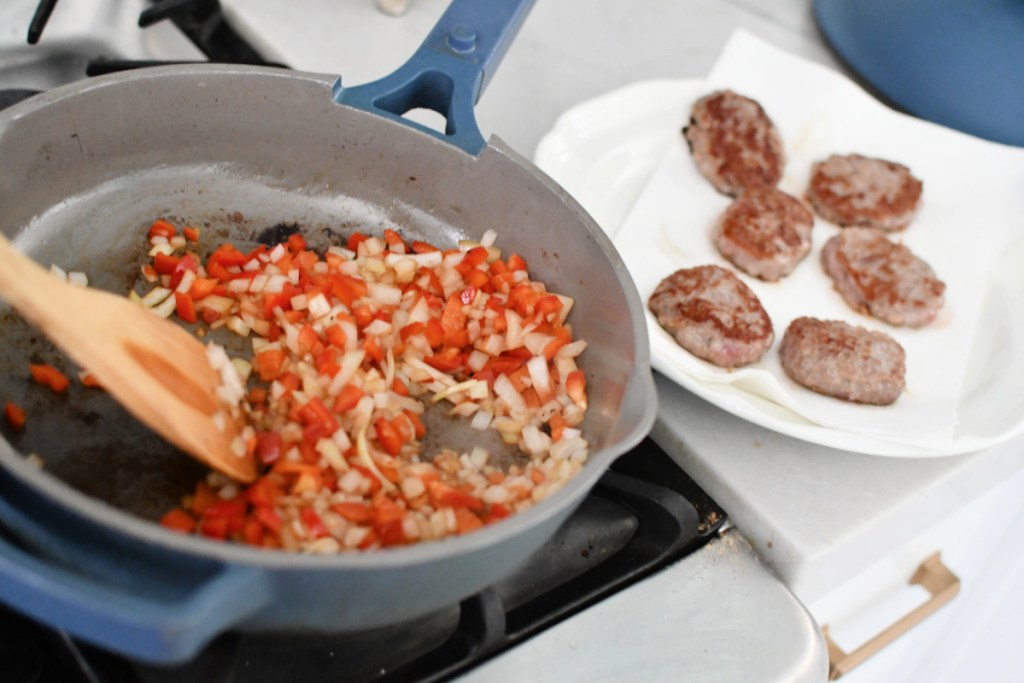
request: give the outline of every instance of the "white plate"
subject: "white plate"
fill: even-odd
[[[681,385],[719,407],[756,424],[807,441],[839,449],[886,456],[933,457],[976,451],[1007,439],[1024,430],[1024,315],[1012,315],[1021,309],[1014,302],[1024,297],[1024,241],[1017,241],[1003,256],[989,276],[956,412],[957,425],[950,441],[939,448],[904,440],[884,438],[854,430],[823,426],[781,405],[729,383],[702,381],[672,361],[658,337],[665,334],[648,316],[655,368]],[[681,127],[685,122],[691,101],[712,89],[704,80],[642,81],[567,110],[542,140],[535,155],[536,164],[570,192],[582,204],[613,239],[672,145],[679,144]],[[673,354],[679,353],[678,347],[670,347]]]

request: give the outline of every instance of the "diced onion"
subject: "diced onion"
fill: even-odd
[[[483,431],[489,427],[493,418],[493,414],[485,410],[478,410],[474,415],[470,424],[472,428]]]
[[[168,318],[176,309],[176,299],[172,296],[167,296],[158,304],[150,308],[151,311],[161,317]]]
[[[148,308],[153,308],[166,300],[173,292],[169,289],[157,286],[151,290],[141,298],[142,305]]]
[[[372,282],[367,283],[369,296],[382,305],[391,306],[397,306],[401,301],[402,292],[400,288],[393,286]]]
[[[185,294],[188,293],[196,279],[196,273],[190,270],[184,270],[182,274],[181,280],[174,291]]]
[[[494,393],[508,405],[511,415],[515,417],[524,415],[527,411],[527,407],[524,399],[505,375],[499,375],[494,381]]]
[[[265,274],[261,273],[252,279],[249,286],[248,291],[255,293],[260,293],[264,291],[270,278]]]
[[[237,316],[232,316],[227,319],[226,326],[237,335],[244,337],[248,336],[251,329],[249,325],[241,318]]]
[[[269,294],[277,294],[283,292],[285,286],[288,282],[287,276],[280,274],[271,275],[263,291]]]
[[[546,358],[542,356],[535,356],[527,362],[527,368],[533,382],[533,385],[539,396],[543,398],[549,395],[552,391],[549,372]]]
[[[310,315],[315,319],[320,318],[328,314],[331,309],[330,303],[324,295],[321,293],[308,300],[307,304]]]

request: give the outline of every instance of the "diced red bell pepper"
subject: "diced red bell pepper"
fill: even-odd
[[[551,294],[540,296],[535,305],[535,311],[538,315],[547,316],[548,314],[560,312],[563,307],[563,304],[560,298]]]
[[[391,390],[398,395],[406,397],[410,396],[410,391],[408,387],[397,375],[392,382]]]
[[[344,330],[340,324],[335,324],[324,330],[324,333],[329,343],[338,349],[344,350],[347,342],[347,336]]]
[[[412,425],[414,434],[417,439],[422,439],[426,433],[426,429],[418,415],[410,410],[405,410],[404,413]]]
[[[261,380],[267,382],[277,379],[282,373],[286,359],[286,355],[284,351],[280,349],[267,349],[257,354],[253,357],[254,365]]]
[[[476,497],[449,486],[439,481],[433,481],[428,484],[428,491],[432,500],[439,506],[458,508],[466,508],[476,511],[482,511],[485,507],[483,501]]]
[[[218,280],[211,278],[196,277],[191,286],[188,293],[191,298],[195,301],[199,301],[212,294],[219,284]]]
[[[156,272],[161,275],[172,275],[180,262],[182,257],[177,257],[159,252],[154,256],[153,267]]]
[[[190,508],[193,515],[198,516],[202,516],[207,508],[220,499],[206,481],[201,481],[196,484]]]
[[[382,546],[390,546],[404,544],[406,540],[403,523],[406,513],[406,509],[381,493],[377,493],[374,497],[373,503],[376,514],[373,528]]]
[[[360,232],[353,232],[347,240],[346,246],[350,251],[357,252],[359,245],[368,238],[366,235]]]
[[[305,250],[307,247],[307,242],[301,234],[295,233],[290,235],[287,241],[287,247],[291,252],[296,253]]]
[[[25,410],[19,406],[7,400],[4,405],[4,414],[8,423],[13,430],[19,432],[23,430],[27,421],[27,415]]]
[[[484,525],[483,521],[475,514],[466,508],[455,508],[456,527],[459,534],[464,534],[480,528]]]
[[[203,518],[199,524],[199,532],[203,535],[216,540],[226,540],[229,532],[229,520],[226,518]]]
[[[228,500],[218,499],[207,507],[203,514],[204,518],[230,518],[244,516],[246,509],[246,502],[240,499],[234,499]]]
[[[317,348],[320,344],[319,335],[312,326],[307,324],[300,329],[298,336],[297,344],[300,354],[311,353],[315,354]]]
[[[162,517],[160,522],[162,526],[175,531],[188,534],[193,532],[196,529],[197,521],[183,509],[179,507],[171,510]]]
[[[492,289],[490,282],[490,276],[484,271],[477,269],[472,269],[464,278],[469,286],[476,289]]]
[[[554,339],[547,344],[544,349],[544,355],[547,360],[552,360],[559,349],[566,345],[572,341],[571,335],[568,329],[562,326],[557,326],[553,332]]]
[[[256,458],[263,464],[269,465],[279,460],[282,454],[282,438],[280,432],[261,432],[256,432]]]
[[[383,523],[379,523],[374,526],[374,530],[382,547],[387,547],[404,544],[406,540],[403,524],[401,520],[393,520]]]
[[[245,520],[242,533],[242,540],[249,545],[254,546],[262,546],[265,533],[264,526],[256,519],[251,517]]]
[[[374,320],[373,311],[367,305],[362,305],[354,308],[352,312],[356,322],[357,326],[360,330],[370,324]]]
[[[235,266],[241,266],[247,262],[248,257],[231,244],[226,243],[219,246],[209,257],[207,261],[207,269],[208,273],[212,273],[211,267],[218,266],[223,269]],[[218,277],[220,279],[228,279]]]
[[[410,248],[414,253],[421,254],[431,252],[440,251],[437,247],[426,242],[415,240],[410,244]]]
[[[356,524],[365,525],[372,523],[376,515],[376,511],[367,504],[356,502],[341,502],[330,505],[332,510],[347,520]]]
[[[515,253],[510,255],[507,261],[508,270],[527,270],[527,264],[521,255]]]
[[[329,533],[320,516],[311,508],[303,508],[300,513],[300,517],[307,530],[312,538],[317,539],[329,536]]]
[[[586,387],[586,381],[585,376],[582,370],[575,370],[566,377],[566,391],[570,398],[579,406],[583,408],[587,408],[587,399],[585,391]]]
[[[175,291],[174,294],[176,306],[176,311],[178,318],[187,323],[196,323],[198,319],[194,302],[191,297],[187,294]]]
[[[161,236],[167,238],[173,237],[176,233],[176,228],[169,222],[163,219],[158,219],[149,227],[148,235],[150,239],[157,236]]]
[[[283,522],[279,515],[270,507],[259,506],[253,511],[253,516],[270,531],[275,534],[280,533]]]
[[[351,384],[346,384],[336,398],[333,405],[333,411],[336,413],[342,413],[353,409],[364,396],[363,390]]]
[[[414,322],[404,326],[398,331],[403,342],[407,342],[410,337],[423,332],[425,328],[425,324],[422,322]]]
[[[61,372],[51,365],[47,364],[30,364],[29,367],[31,375],[34,381],[48,387],[53,391],[59,393],[66,391],[70,383],[67,377]]]
[[[423,358],[424,362],[442,372],[449,373],[454,373],[463,367],[465,362],[465,355],[460,352],[458,348],[449,347],[439,353]]]
[[[465,302],[463,296],[464,292],[454,292],[447,300],[441,319],[441,326],[446,336],[464,329],[466,325],[467,317],[463,309]]]
[[[293,260],[294,265],[301,271],[309,274],[319,260],[318,256],[314,252],[308,251],[299,251],[294,255]]]
[[[393,423],[382,417],[374,420],[374,427],[376,431],[377,438],[385,452],[393,456],[398,455],[404,442],[399,432]]]
[[[424,332],[427,341],[430,346],[435,349],[441,346],[444,342],[445,331],[440,321],[436,319],[432,318],[427,322]]]
[[[169,283],[169,288],[176,289],[183,278],[186,271],[197,272],[197,264],[194,257],[190,254],[184,254],[180,259],[173,269]]]
[[[379,340],[376,336],[370,335],[366,335],[363,345],[363,349],[368,358],[378,363],[382,363],[384,359],[384,351],[380,344]]]
[[[336,418],[319,397],[314,397],[301,407],[298,412],[298,416],[304,425],[324,422],[335,425],[333,431],[337,429]]]
[[[315,422],[308,425],[303,428],[303,438],[306,443],[314,446],[322,439],[330,437],[337,429],[337,422],[330,423],[326,422]]]
[[[386,228],[383,234],[385,241],[389,246],[392,251],[397,251],[396,247],[400,247],[401,252],[407,252],[406,245],[398,233],[394,229]]]
[[[265,318],[273,320],[275,316],[275,309],[279,308],[284,312],[290,311],[292,306],[291,301],[297,290],[288,285],[281,292],[277,293],[264,294],[263,299],[263,314]]]

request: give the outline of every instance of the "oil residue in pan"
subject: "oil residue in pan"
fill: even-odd
[[[41,459],[47,471],[70,486],[92,497],[144,518],[157,519],[189,492],[205,473],[204,468],[142,425],[101,389],[85,387],[77,379],[78,369],[44,337],[15,313],[7,310],[0,317],[0,345],[4,370],[0,378],[0,398],[13,401],[27,410],[28,421],[23,432],[13,432],[5,422],[0,426],[0,433],[22,455],[34,454]],[[66,374],[72,381],[67,391],[59,394],[33,382],[27,369],[30,362],[50,363]]]

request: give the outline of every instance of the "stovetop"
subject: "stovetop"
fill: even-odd
[[[293,633],[283,634],[229,633],[218,638],[192,661],[181,666],[160,667],[137,663],[73,639],[0,607],[0,668],[7,683],[48,683],[52,681],[86,681],[90,683],[168,683],[199,680],[210,683],[268,683],[274,681],[443,681],[481,663],[687,556],[716,536],[726,520],[725,513],[652,441],[647,440],[613,465],[555,536],[516,572],[466,600],[410,622],[354,634]]]
[[[264,65],[270,65],[224,21],[218,0],[120,0],[77,0],[60,3],[56,0],[8,0],[0,10],[0,108],[9,106],[42,91],[84,78],[127,69],[171,63],[210,61]]]

